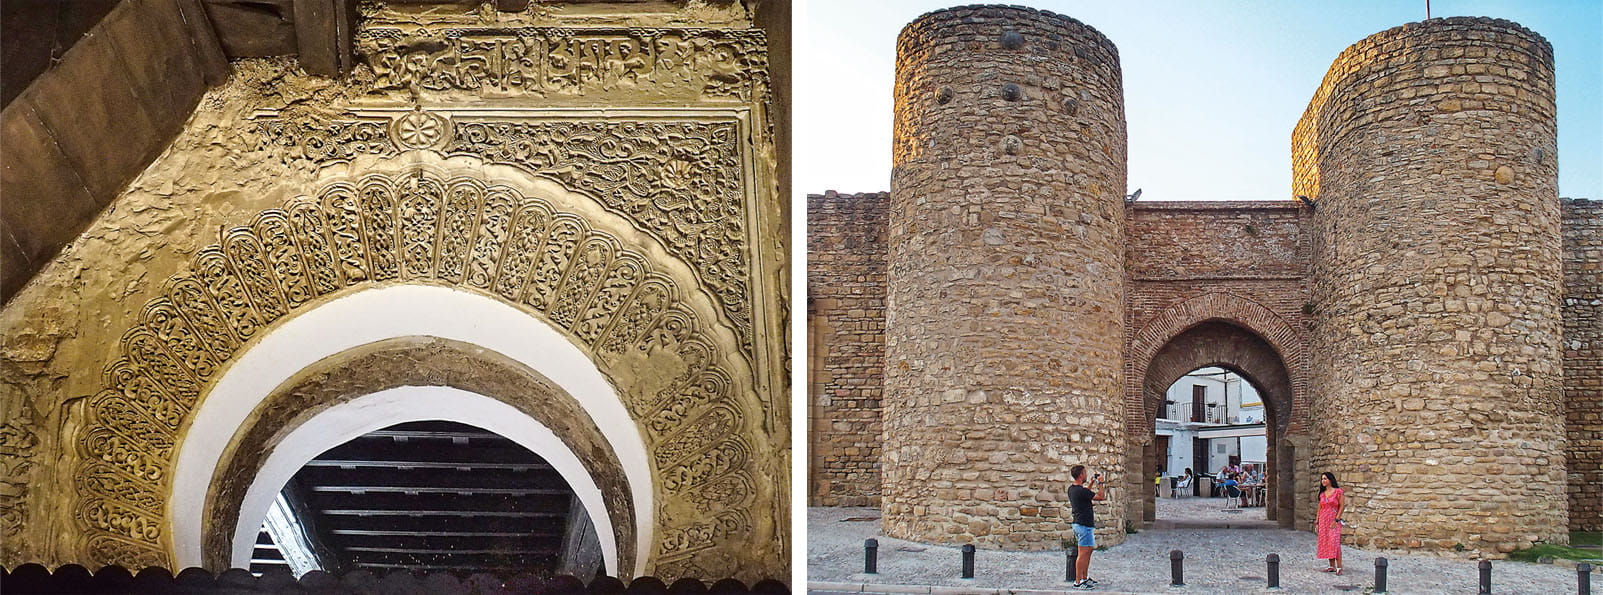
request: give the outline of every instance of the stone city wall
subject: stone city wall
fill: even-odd
[[[933,13],[909,25],[902,37],[889,234],[883,509],[888,533],[919,540],[1027,548],[1043,544],[1053,527],[1037,519],[1066,513],[1056,478],[1018,482],[1080,461],[1040,442],[1061,439],[1039,429],[1041,416],[1058,423],[1075,417],[1023,397],[1057,391],[1080,397],[1096,343],[1067,335],[1058,298],[1085,304],[1086,271],[1059,278],[1070,265],[1045,254],[1052,250],[1096,267],[1099,241],[1122,241],[1125,256],[1123,424],[1135,440],[1151,432],[1141,369],[1163,352],[1161,376],[1194,352],[1170,344],[1188,329],[1220,318],[1252,331],[1264,344],[1229,335],[1243,362],[1266,362],[1263,344],[1283,356],[1292,404],[1283,447],[1294,447],[1296,459],[1275,465],[1300,481],[1277,495],[1303,529],[1311,525],[1316,472],[1331,470],[1351,489],[1356,544],[1498,554],[1539,541],[1565,542],[1564,526],[1596,529],[1600,464],[1598,320],[1598,202],[1566,200],[1561,228],[1556,187],[1551,48],[1538,35],[1507,21],[1455,17],[1405,25],[1356,43],[1337,59],[1293,135],[1294,192],[1318,204],[1134,203],[1125,209],[1124,238],[1099,235],[1059,214],[1096,212],[1071,199],[1039,205],[1029,197],[1055,196],[1052,176],[1014,173],[1028,167],[1055,171],[1031,158],[1043,123],[1060,117],[1091,131],[1080,102],[1064,101],[1061,115],[1034,101],[1053,90],[1013,82],[1007,51],[1040,51],[1027,44],[1052,16],[1022,9],[971,7]],[[1096,451],[1134,470],[1142,455],[1132,446]],[[869,497],[872,486],[832,484],[827,491]],[[816,478],[849,471],[822,459]],[[1017,427],[1003,436],[966,424]],[[1134,519],[1141,511],[1127,501],[1112,507]],[[1097,52],[1076,49],[1069,70]],[[839,271],[815,271],[811,280],[839,277]],[[1084,163],[1064,156],[1061,168],[1082,168]],[[1031,78],[1050,87],[1061,75]]]
[[[1084,464],[1118,482],[1124,479],[1121,343],[1124,330],[1124,189],[1127,146],[1118,50],[1093,28],[1061,15],[1015,7],[964,7],[928,13],[905,27],[898,39],[888,268],[883,525],[888,536],[1013,549],[1057,549],[1071,532],[1067,493],[1070,465]],[[1119,489],[1097,511],[1101,543],[1122,542],[1125,516]]]
[[[1349,494],[1354,543],[1361,546],[1461,550],[1497,557],[1536,542],[1567,543],[1561,354],[1560,204],[1557,196],[1553,60],[1551,46],[1537,34],[1506,20],[1450,17],[1409,24],[1368,37],[1340,54],[1293,133],[1294,193],[1314,198],[1313,317],[1310,418],[1320,425],[1312,460],[1315,472],[1334,471]]]
[[[880,419],[881,399],[884,387],[886,232],[889,193],[839,194],[833,191],[808,196],[808,378],[809,506],[878,506],[881,486],[880,465],[882,439]]]
[[[1571,531],[1603,531],[1603,200],[1563,199],[1564,298],[1564,385],[1566,409],[1567,465]]]
[[[880,448],[878,400],[857,397],[879,394],[883,381],[883,308],[873,300],[824,297],[883,293],[885,193],[827,194],[809,196],[809,290],[813,300],[809,328],[816,352],[811,357],[812,384],[810,505],[824,506],[878,506],[879,500],[878,458],[863,456]],[[1126,313],[1131,339],[1161,314],[1208,294],[1224,294],[1258,303],[1305,334],[1310,323],[1308,279],[1299,275],[1309,258],[1308,210],[1297,204],[1190,202],[1134,202],[1127,211],[1129,292]],[[1603,385],[1597,333],[1603,283],[1598,262],[1603,203],[1581,199],[1564,199],[1564,372],[1567,409],[1569,498],[1572,530],[1595,530],[1603,495],[1599,495],[1603,415],[1597,410]],[[1306,413],[1307,358],[1286,364],[1297,397],[1291,411]],[[1227,304],[1211,304],[1192,317],[1178,317],[1161,336],[1170,338],[1201,316],[1240,316]],[[1127,404],[1137,402],[1144,376],[1133,373],[1135,363],[1127,358]],[[1311,524],[1312,506],[1298,506],[1298,528]],[[1309,433],[1308,420],[1297,416],[1287,429],[1298,434]],[[1133,409],[1132,432],[1139,421],[1152,412]],[[1307,492],[1313,484],[1305,481],[1296,493]]]

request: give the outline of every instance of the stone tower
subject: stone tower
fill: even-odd
[[[1011,549],[1058,548],[1071,533],[1066,493],[1070,465],[1085,464],[1119,482],[1123,475],[1122,340],[1124,333],[1124,193],[1126,166],[1126,132],[1118,51],[1105,36],[1078,21],[1048,12],[1014,7],[973,6],[931,12],[910,23],[899,36],[889,237],[883,475],[883,526],[888,536]],[[1123,540],[1123,497],[1117,488],[1097,511],[1106,544]]]
[[[1561,212],[1557,192],[1553,53],[1544,38],[1512,22],[1479,18],[1447,18],[1408,24],[1372,36],[1345,50],[1333,64],[1293,135],[1294,192],[1315,199],[1310,393],[1316,434],[1312,471],[1333,471],[1350,490],[1357,545],[1508,552],[1538,540],[1566,544],[1564,422],[1561,392]]]

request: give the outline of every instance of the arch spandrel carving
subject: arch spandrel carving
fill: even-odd
[[[754,363],[757,359],[754,282],[753,192],[741,147],[750,133],[742,119],[731,114],[678,119],[635,118],[621,119],[600,114],[594,119],[529,119],[527,110],[513,110],[491,116],[473,112],[444,116],[434,112],[372,108],[353,110],[348,118],[320,124],[278,118],[270,113],[260,114],[256,125],[261,148],[278,149],[286,160],[359,161],[365,157],[398,157],[420,143],[437,145],[445,155],[471,157],[510,165],[596,199],[610,212],[629,220],[639,232],[653,236],[679,259],[691,265],[699,281],[718,300],[722,315],[740,338],[741,354]],[[398,123],[421,112],[439,119],[441,141],[409,140],[395,132]],[[448,215],[449,202],[405,204],[407,214],[427,220]],[[454,267],[456,254],[446,264]]]
[[[500,166],[409,153],[406,167],[368,158],[332,171],[313,193],[256,215],[251,224],[224,230],[216,244],[199,251],[188,269],[174,276],[121,341],[121,359],[106,371],[104,389],[91,397],[75,475],[82,558],[97,564],[146,565],[168,563],[173,546],[161,504],[169,498],[175,454],[192,412],[232,358],[272,331],[276,323],[343,294],[401,283],[440,285],[493,297],[547,322],[590,356],[618,390],[653,456],[658,523],[653,561],[657,574],[740,574],[742,557],[733,538],[782,529],[754,526],[754,518],[771,523],[773,483],[755,456],[772,448],[760,428],[763,409],[737,330],[729,328],[721,295],[658,240],[604,207],[550,183],[497,183],[484,180]],[[706,433],[699,420],[726,430]]]

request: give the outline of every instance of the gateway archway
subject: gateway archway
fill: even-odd
[[[1195,369],[1211,367],[1221,368],[1237,374],[1256,388],[1265,406],[1267,443],[1267,477],[1269,493],[1273,495],[1266,504],[1265,516],[1291,528],[1296,498],[1292,488],[1294,475],[1286,441],[1286,425],[1291,417],[1291,384],[1285,365],[1270,345],[1253,332],[1227,322],[1208,321],[1186,330],[1164,345],[1153,358],[1146,371],[1143,393],[1148,400],[1148,410],[1156,412],[1164,407],[1164,398],[1170,386]],[[1162,464],[1167,452],[1159,452],[1155,440],[1138,447],[1143,478],[1152,478]],[[1155,519],[1155,505],[1151,490],[1143,490],[1143,519],[1149,522]],[[1156,423],[1155,413],[1147,422]]]
[[[1198,368],[1217,367],[1238,375],[1254,387],[1264,404],[1268,492],[1265,509],[1266,518],[1285,528],[1295,527],[1299,507],[1296,489],[1299,468],[1295,449],[1306,408],[1290,364],[1304,357],[1301,338],[1283,318],[1250,299],[1227,293],[1208,293],[1178,303],[1155,316],[1134,335],[1131,347],[1133,407],[1130,414],[1130,469],[1139,471],[1144,484],[1130,493],[1141,495],[1131,501],[1131,517],[1151,522],[1157,517],[1151,482],[1164,458],[1153,435],[1157,417],[1163,409],[1166,391],[1178,380]]]

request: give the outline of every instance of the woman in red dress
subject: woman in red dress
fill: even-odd
[[[1344,490],[1340,488],[1336,478],[1331,472],[1323,472],[1321,476],[1321,486],[1318,501],[1318,512],[1316,520],[1317,547],[1316,554],[1317,558],[1329,560],[1329,566],[1322,572],[1332,572],[1338,575],[1342,575],[1342,564],[1340,540],[1341,528],[1343,524],[1341,517],[1345,507]]]

